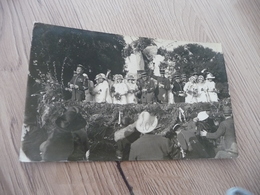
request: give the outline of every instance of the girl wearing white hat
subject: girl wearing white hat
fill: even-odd
[[[132,103],[136,104],[137,102],[136,94],[139,90],[138,89],[138,85],[137,87],[135,80],[136,82],[135,76],[132,74],[130,73],[126,75],[126,81],[127,79],[126,83],[128,90],[128,92],[126,96],[127,98],[127,102],[128,104]]]
[[[218,99],[217,90],[215,86],[215,82],[213,80],[215,77],[210,73],[208,73],[206,77],[205,87],[207,99],[207,102],[218,102]]]
[[[107,81],[106,82],[106,78],[105,74],[101,73],[97,75],[96,76],[95,81],[96,79],[96,84],[94,89],[93,91],[94,97],[94,101],[98,103],[102,103],[106,102],[108,103],[112,103],[110,94],[109,89],[109,85]]]
[[[114,81],[115,81],[111,88],[112,92],[112,99],[114,104],[127,104],[127,100],[126,95],[128,91],[127,85],[123,82],[123,76],[121,74],[118,74],[114,75]]]

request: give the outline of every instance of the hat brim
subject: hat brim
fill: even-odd
[[[145,127],[145,126],[142,119],[138,118],[137,122],[136,123],[136,128],[140,133],[144,134],[152,132],[157,126],[158,122],[158,120],[156,116],[155,115],[153,124],[148,127],[150,128]]]

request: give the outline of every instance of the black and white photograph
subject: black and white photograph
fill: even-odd
[[[51,25],[39,23],[35,23],[33,33],[29,65],[24,118],[22,133],[20,155],[20,162],[37,162],[55,161],[59,162],[82,161],[125,161],[190,159],[209,158],[213,159],[234,158],[238,155],[232,108],[227,76],[222,48],[220,43],[202,43],[179,40],[166,40],[159,38],[152,38],[111,34]]]

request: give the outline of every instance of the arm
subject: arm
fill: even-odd
[[[216,132],[212,133],[208,133],[206,134],[206,138],[213,139],[217,139],[223,135],[225,134],[226,129],[223,123],[224,122],[222,122]]]
[[[135,131],[136,123],[136,122],[133,123],[124,128],[119,130],[114,133],[114,140],[117,141],[122,139],[130,135]]]

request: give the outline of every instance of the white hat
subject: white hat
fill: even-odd
[[[106,78],[105,74],[101,73],[100,73],[97,75],[96,76],[95,80],[97,80],[101,78],[103,79],[107,79]]]
[[[209,116],[206,112],[207,111],[201,111],[203,112],[199,112],[197,117],[199,121],[203,121],[207,119]]]
[[[215,77],[210,73],[208,73],[206,77],[206,79],[214,79]]]
[[[158,123],[158,120],[156,116],[151,116],[149,112],[145,111],[143,111],[139,116],[137,121],[136,124],[136,128],[139,132],[144,134],[153,131],[156,127]]]

